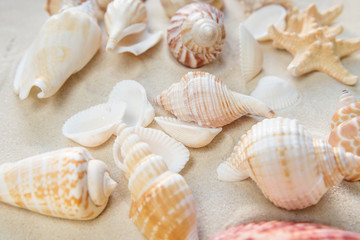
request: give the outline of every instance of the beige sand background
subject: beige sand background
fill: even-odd
[[[49,99],[37,100],[35,91],[23,102],[13,92],[13,78],[19,60],[48,17],[43,8],[45,0],[1,0],[0,6],[0,163],[16,161],[37,154],[61,148],[79,146],[64,137],[61,132],[62,125],[68,118],[77,112],[93,105],[105,102],[113,86],[118,82],[125,79],[135,79],[146,88],[149,100],[173,83],[179,81],[182,76],[190,70],[180,64],[170,55],[165,39],[152,49],[139,57],[128,54],[115,55],[104,51],[106,37],[103,38],[102,48],[84,69],[70,77],[57,94]],[[181,173],[187,181],[196,200],[198,227],[200,239],[207,239],[219,231],[231,225],[256,221],[281,220],[308,221],[333,225],[354,231],[360,232],[360,183],[343,183],[329,190],[317,205],[300,211],[288,211],[277,208],[263,196],[256,184],[251,180],[235,183],[218,182],[216,175],[216,167],[228,157],[237,141],[257,120],[253,118],[244,117],[225,127],[209,146],[199,149],[190,149],[191,155],[190,160]],[[292,58],[288,52],[275,50],[269,42],[261,44],[264,55],[264,70],[243,88],[238,67],[237,26],[245,19],[239,0],[225,0],[225,22],[227,33],[225,49],[217,61],[199,69],[216,75],[232,89],[244,93],[250,93],[255,87],[261,77],[271,75],[282,77],[295,86],[302,96],[301,102],[294,107],[277,112],[277,116],[296,118],[317,136],[326,137],[330,130],[330,122],[338,97],[343,89],[348,89],[359,98],[360,94],[359,88],[346,86],[318,71],[298,78],[292,77],[286,69]],[[119,185],[113,193],[105,210],[97,219],[90,221],[74,221],[52,218],[0,203],[0,239],[144,239],[128,217],[130,198],[126,179],[115,165],[112,156],[113,137],[100,147],[89,149],[93,156],[106,162],[112,175]],[[317,5],[322,10],[341,2],[345,4],[344,13],[335,21],[344,25],[343,38],[360,37],[360,1],[348,0],[318,0]],[[165,32],[169,21],[164,12],[159,0],[147,0],[146,5],[148,12],[149,25],[151,29]],[[360,51],[341,61],[353,74],[360,75]],[[305,0],[294,3],[301,9],[306,8],[312,1]],[[170,114],[155,106],[157,117]],[[159,129],[158,125],[154,122],[149,126]]]

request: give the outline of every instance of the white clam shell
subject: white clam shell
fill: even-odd
[[[287,12],[285,8],[279,5],[269,5],[254,11],[244,23],[245,26],[258,41],[263,41],[270,40],[268,33],[268,26],[272,25],[281,30],[285,29],[286,22],[286,18]]]
[[[141,84],[133,80],[123,80],[114,86],[112,91],[109,96],[109,102],[126,102],[127,106],[123,120],[129,127],[138,126],[146,127],[153,121],[155,114],[153,106],[150,103],[147,98],[145,89]]]
[[[155,117],[155,120],[165,132],[175,139],[182,143],[186,146],[194,148],[200,148],[205,146],[209,144],[215,137],[218,134],[222,131],[222,128],[211,128],[201,127],[196,124],[182,121],[175,118],[167,117]]]
[[[133,127],[128,130],[138,135],[141,141],[146,143],[150,146],[152,153],[162,156],[169,170],[176,173],[180,172],[188,161],[190,154],[188,149],[181,143],[170,137],[163,132],[159,130],[147,128],[139,127]],[[118,137],[115,141],[113,148],[113,155],[116,163],[122,170],[127,171],[123,164],[123,160],[121,154],[121,141]]]
[[[126,107],[126,103],[122,102],[110,103],[97,105],[82,111],[74,115],[65,122],[62,129],[63,135],[72,140],[84,146],[89,147],[95,147],[100,145],[110,138],[116,129],[122,118],[125,112]]]
[[[243,24],[240,24],[239,29],[239,62],[241,74],[241,80],[246,82],[252,79],[262,70],[263,66],[263,54],[260,47],[258,42],[257,42],[249,31]]]
[[[274,110],[278,110],[290,107],[300,102],[301,98],[299,94],[295,88],[291,86],[288,82],[280,78],[273,76],[266,76],[260,80],[256,88],[251,94],[251,96],[256,98],[260,100],[266,104]]]

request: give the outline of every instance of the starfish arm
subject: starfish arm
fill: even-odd
[[[324,26],[324,25],[328,25],[334,21],[342,12],[343,10],[343,4],[339,4],[320,14],[319,23]]]
[[[314,58],[314,53],[308,50],[297,54],[292,61],[288,66],[287,70],[294,76],[300,76],[304,74],[308,73],[312,71],[317,70],[317,66],[315,65]]]
[[[336,40],[335,45],[335,55],[341,58],[351,54],[359,50],[360,50],[360,40],[356,39],[349,39],[345,40]]]
[[[285,32],[279,31],[275,26],[271,25],[268,30],[269,37],[273,40],[273,46],[280,49],[285,49],[291,53],[293,55],[295,55],[299,48],[299,46],[303,46],[304,44],[300,37],[295,33]]]

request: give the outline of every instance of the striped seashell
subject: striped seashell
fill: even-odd
[[[215,7],[205,3],[192,3],[178,10],[172,18],[167,31],[167,39],[170,50],[173,55],[178,61],[186,66],[193,68],[197,68],[215,60],[221,52],[224,46],[226,37],[225,28],[223,21],[223,13]]]
[[[179,118],[180,120],[188,122],[196,122],[198,125],[207,127],[218,128],[228,124],[241,117],[248,114],[256,115],[271,118],[275,113],[259,100],[252,97],[240,94],[229,90],[226,85],[213,75],[205,72],[189,72],[182,78],[180,82],[171,85],[169,89],[165,90],[158,96],[154,100],[154,102]]]
[[[330,187],[338,185],[344,179],[348,181],[356,181],[360,179],[360,157],[350,153],[346,153],[342,148],[333,148],[321,139],[313,139],[309,132],[295,120],[283,118],[276,118],[272,119],[267,119],[253,126],[241,139],[229,158],[219,166],[217,170],[219,179],[226,181],[234,181],[243,180],[250,176],[255,181],[266,197],[277,206],[289,210],[302,209],[317,203]]]
[[[130,213],[130,217],[137,227],[145,235],[147,239],[160,239],[164,240],[169,239],[198,239],[196,223],[196,214],[195,201],[192,195],[189,187],[184,179],[181,175],[169,171],[165,162],[161,156],[152,153],[150,146],[146,143],[142,142],[137,134],[134,134],[132,129],[127,127],[126,124],[121,124],[118,129],[118,136],[116,141],[119,145],[123,161],[123,163],[115,162],[123,170],[125,165],[125,174],[128,175],[129,182],[128,187],[131,193],[132,199]],[[118,159],[116,155],[113,159]]]
[[[86,220],[95,218],[103,211],[107,204],[110,195],[117,185],[115,181],[111,179],[107,167],[102,161],[94,160],[90,154],[86,149],[78,147],[79,148],[67,148],[34,156],[17,162],[9,163],[5,163],[0,166],[0,201],[46,215],[62,218],[78,220]]]

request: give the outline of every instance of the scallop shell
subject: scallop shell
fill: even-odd
[[[287,108],[296,104],[300,101],[300,96],[296,89],[293,87],[286,81],[280,78],[273,76],[266,76],[260,80],[256,88],[251,94],[251,96],[256,98],[260,100],[266,104],[271,108],[275,110],[279,110],[282,109]]]
[[[106,47],[106,51],[113,51],[118,53],[129,52],[133,53],[135,55],[139,55],[146,51],[155,45],[160,41],[162,34],[159,32],[152,34],[146,29],[147,15],[146,9],[144,3],[139,0],[114,0],[113,2],[109,3],[104,19],[106,31],[109,37]]]
[[[287,12],[285,8],[279,5],[269,5],[254,11],[244,23],[245,26],[255,38],[259,41],[266,41],[271,39],[268,35],[268,27],[273,25],[280,30],[284,30],[286,25],[286,18]],[[263,20],[266,19],[266,21]]]
[[[181,120],[187,122],[195,122],[200,126],[216,128],[221,127],[228,124],[242,116],[249,114],[267,117],[272,117],[275,113],[260,101],[252,97],[233,92],[228,89],[226,85],[213,75],[205,72],[189,72],[182,78],[180,82],[171,85],[169,89],[165,90],[158,96],[154,100],[154,102],[176,116]]]
[[[225,7],[224,6],[223,0],[160,0],[161,3],[168,17],[170,18],[175,14],[177,10],[186,5],[195,2],[202,2],[210,4],[215,7],[221,10]]]
[[[262,70],[263,64],[263,54],[258,43],[251,34],[246,28],[243,24],[240,24],[239,29],[239,48],[240,52],[239,53],[239,63],[241,75],[241,81],[247,82],[252,79]]]
[[[205,146],[209,144],[222,130],[222,128],[209,128],[201,127],[195,124],[182,121],[174,118],[166,117],[155,117],[155,120],[166,133],[183,144],[188,147],[196,148],[200,148]]]
[[[91,147],[95,147],[100,145],[110,138],[115,131],[118,125],[121,121],[126,109],[126,104],[123,102],[115,102],[113,103],[109,103],[97,105],[82,111],[74,115],[66,121],[63,126],[62,131],[63,135],[72,140],[84,146]]]
[[[88,151],[83,148],[68,148],[42,154],[16,162],[5,163],[0,166],[0,201],[7,203],[14,206],[24,208],[39,213],[55,217],[78,220],[86,220],[95,218],[103,211],[107,204],[110,195],[116,187],[118,183],[111,179],[107,167],[102,161],[94,160]]]
[[[126,111],[123,120],[129,127],[136,126],[140,126],[145,127],[149,125],[153,121],[155,114],[154,109],[149,101],[148,101],[144,87],[139,83],[133,80],[124,80],[116,84],[109,96],[109,102],[125,102],[127,105]]]
[[[301,209],[316,204],[331,186],[336,186],[344,179],[350,181],[356,181],[360,179],[360,157],[348,152],[347,153],[341,148],[333,148],[322,139],[313,139],[310,133],[303,128],[296,120],[281,118],[267,119],[253,126],[241,139],[229,158],[218,167],[217,171],[219,180],[230,181],[243,180],[250,176],[257,184],[266,197],[277,206],[288,210]]]
[[[226,34],[223,19],[223,13],[215,7],[205,3],[192,3],[178,10],[172,18],[167,31],[167,39],[170,51],[177,60],[186,66],[193,68],[197,68],[215,60],[221,52],[224,46]]]
[[[96,21],[93,15],[90,2],[85,2],[79,6],[68,8],[62,12],[52,16],[46,21],[37,37],[32,43],[23,56],[16,70],[14,84],[14,89],[21,99],[25,99],[33,86],[39,87],[41,91],[37,96],[40,98],[46,98],[55,94],[64,83],[72,74],[81,70],[91,59],[100,47],[101,39],[101,30]]]
[[[151,151],[155,154],[161,156],[164,160],[169,170],[176,173],[180,172],[188,161],[190,154],[187,148],[181,143],[170,137],[161,131],[154,129],[138,127],[135,127],[128,130],[139,136],[141,141],[147,143],[150,147]],[[122,159],[120,148],[121,143],[118,137],[115,141],[113,149],[113,154],[116,162],[119,168],[128,173],[128,170],[123,166],[124,159]],[[116,134],[119,135],[119,133]]]
[[[181,239],[198,240],[196,221],[196,214],[195,201],[185,180],[181,175],[169,171],[165,162],[161,156],[154,154],[148,144],[141,141],[139,136],[133,133],[134,132],[123,124],[119,126],[118,136],[116,140],[121,155],[124,160],[124,164],[129,173],[129,182],[128,187],[131,193],[132,202],[129,216],[141,232],[145,235],[147,239]],[[116,162],[118,152],[114,156]]]

